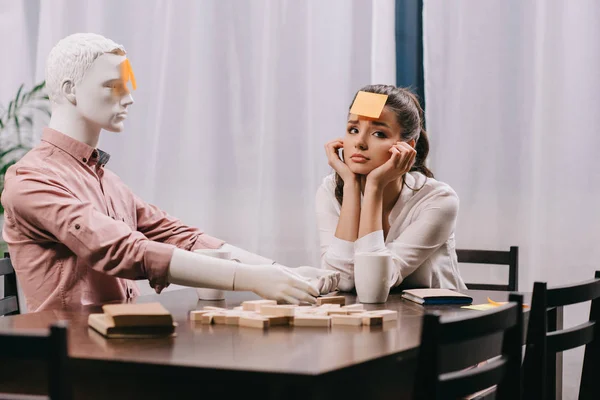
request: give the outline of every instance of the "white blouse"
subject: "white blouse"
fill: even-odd
[[[340,290],[347,291],[354,289],[354,252],[377,252],[391,255],[394,265],[394,272],[390,282],[390,287],[402,286],[403,288],[416,287],[443,288],[462,290],[467,289],[459,273],[455,248],[454,232],[459,205],[458,196],[450,186],[417,172],[413,172],[405,174],[405,182],[411,188],[420,190],[414,191],[404,186],[398,199],[389,216],[390,229],[385,240],[382,230],[373,232],[352,243],[335,237],[335,233],[340,215],[341,207],[335,197],[335,175],[331,174],[325,177],[316,194],[317,223],[319,231],[321,251],[321,268],[335,270],[341,272]]]

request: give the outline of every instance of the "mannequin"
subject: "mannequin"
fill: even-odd
[[[19,255],[25,254],[23,237],[27,237],[28,249],[31,253],[31,237],[39,237],[40,246],[33,249],[44,256],[49,242],[57,246],[66,246],[71,253],[53,253],[54,261],[68,259],[62,268],[70,267],[74,269],[56,282],[92,299],[118,297],[107,293],[106,284],[94,295],[91,274],[99,281],[108,278],[98,276],[97,271],[123,279],[147,278],[158,294],[171,283],[187,286],[254,292],[264,298],[296,304],[303,302],[316,303],[315,296],[337,289],[340,273],[309,267],[289,268],[204,234],[196,228],[187,227],[157,208],[141,201],[111,172],[104,168],[109,156],[97,148],[101,131],[120,132],[133,101],[129,86],[136,87],[134,74],[123,47],[104,37],[94,34],[75,34],[62,39],[49,53],[46,68],[46,83],[52,105],[52,112],[47,139],[42,138],[42,144],[8,171],[2,199],[7,217],[3,235],[8,244],[20,280],[26,281],[37,272],[19,265]],[[63,294],[66,288],[49,294],[60,299],[37,298],[33,308],[41,309],[67,303],[73,298]],[[199,247],[225,249],[231,252],[233,260],[218,259],[189,251]],[[130,197],[138,208],[117,210],[120,201]],[[73,159],[91,150],[91,156],[78,159],[71,169],[78,179],[73,179],[64,163],[74,163]],[[81,271],[82,260],[92,266],[93,272]],[[135,292],[128,281],[119,285],[130,293]],[[95,189],[96,197],[85,198],[89,188]],[[46,269],[41,275],[50,276],[56,270]],[[83,283],[72,281],[81,274]],[[176,232],[171,239],[166,232]],[[181,231],[186,233],[185,240],[181,238]],[[152,240],[143,235],[149,235],[158,239]],[[77,186],[83,179],[84,185]]]

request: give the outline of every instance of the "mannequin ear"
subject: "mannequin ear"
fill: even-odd
[[[61,84],[61,92],[63,95],[71,104],[76,105],[75,86],[72,80],[68,79],[65,79]]]
[[[415,139],[411,139],[411,140],[407,142],[412,148],[415,148],[416,144],[416,140]]]

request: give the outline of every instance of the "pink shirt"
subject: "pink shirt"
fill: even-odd
[[[188,250],[200,248],[220,248],[224,242],[205,234],[200,230],[189,226],[136,196],[114,173],[105,168],[109,155],[50,128],[44,128],[41,144],[29,152],[7,171],[1,200],[5,210],[3,237],[8,245],[11,258],[30,311],[71,308],[80,306],[130,298],[140,294],[134,280],[148,279],[152,287],[165,288],[170,260],[175,247]]]

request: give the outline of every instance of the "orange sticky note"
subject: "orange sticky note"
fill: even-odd
[[[125,58],[125,60],[121,65],[121,78],[123,81],[125,87],[130,80],[131,80],[133,91],[137,88],[135,77],[129,60]]]
[[[349,113],[372,118],[379,118],[387,100],[388,95],[359,91],[357,94]]]
[[[506,304],[508,303],[506,302],[497,302],[493,300],[488,297],[487,299],[489,304],[496,307],[499,306]],[[523,308],[529,308],[530,306],[526,304],[523,304]]]

